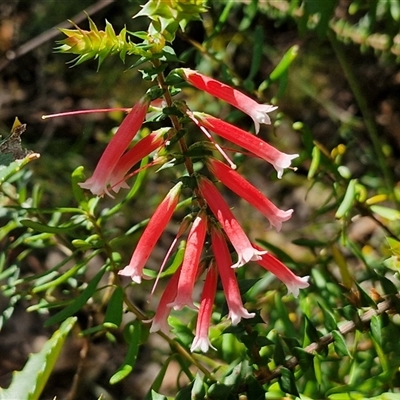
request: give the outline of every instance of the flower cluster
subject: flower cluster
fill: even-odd
[[[211,345],[208,334],[217,281],[221,280],[228,307],[228,318],[234,326],[244,318],[251,318],[255,315],[244,308],[234,270],[252,261],[271,272],[287,286],[288,292],[297,297],[300,289],[308,287],[307,277],[299,278],[275,257],[252,242],[244,231],[218,189],[214,181],[218,181],[255,207],[278,232],[283,223],[291,217],[293,210],[281,210],[275,205],[259,190],[237,172],[233,163],[226,164],[216,158],[214,152],[208,152],[203,158],[205,167],[203,173],[194,172],[192,168],[187,168],[193,182],[193,205],[189,223],[185,217],[174,243],[188,230],[182,263],[171,277],[161,298],[152,322],[151,331],[168,331],[168,317],[172,309],[179,310],[186,306],[197,309],[192,293],[196,283],[205,273],[205,280],[199,306],[196,334],[191,349],[206,352]],[[128,186],[125,182],[131,168],[143,157],[167,145],[178,131],[176,126],[150,133],[128,150],[130,143],[145,121],[151,100],[145,95],[131,110],[106,148],[91,178],[80,185],[98,195],[109,194],[110,190],[117,191]],[[186,123],[188,116],[211,142],[215,149],[221,149],[214,141],[212,133],[240,147],[249,153],[270,163],[276,169],[279,179],[297,155],[290,155],[283,153],[256,136],[213,116],[198,112],[193,112],[185,108],[185,115],[180,124]],[[119,275],[128,276],[138,285],[144,277],[144,268],[158,240],[170,221],[178,204],[185,180],[181,179],[174,185],[151,217],[134,251],[129,264],[119,271]],[[257,133],[261,124],[270,124],[268,113],[277,108],[270,105],[262,105],[235,89],[216,80],[187,69],[178,69],[177,73],[191,85],[229,103],[250,116],[254,121]]]

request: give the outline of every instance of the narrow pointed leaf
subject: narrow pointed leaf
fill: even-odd
[[[124,335],[129,345],[128,351],[125,357],[125,359],[122,365],[114,375],[110,379],[110,384],[115,384],[119,382],[123,379],[127,377],[132,371],[134,367],[136,362],[140,344],[141,336],[142,321],[136,320],[131,324],[127,325],[124,332]]]
[[[282,391],[296,396],[300,396],[299,395],[296,385],[296,381],[292,371],[284,367],[281,367],[280,372],[281,370],[281,376],[279,380],[279,383]]]
[[[110,299],[107,307],[103,325],[110,328],[115,328],[119,327],[122,321],[123,313],[123,291],[122,287],[117,287],[114,291]]]
[[[336,330],[335,329],[332,333],[334,339],[334,343],[335,351],[336,351],[338,355],[342,357],[347,356],[351,357],[351,355],[347,347],[345,340],[340,332]]]
[[[38,400],[54,367],[60,353],[63,347],[64,342],[67,336],[73,327],[77,319],[76,317],[71,317],[64,321],[59,328],[45,344],[40,352],[31,355],[24,367],[21,371],[14,372],[11,384],[7,389],[0,390],[0,400],[14,400],[19,399]]]
[[[106,266],[103,267],[95,276],[88,285],[76,299],[72,303],[62,310],[48,319],[45,323],[45,326],[49,326],[60,321],[62,321],[79,311],[87,302],[97,289],[97,286],[100,281],[106,270]]]

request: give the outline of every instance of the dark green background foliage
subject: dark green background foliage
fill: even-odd
[[[222,290],[218,293],[210,336],[215,349],[205,355],[189,354],[196,314],[190,309],[171,313],[171,336],[150,334],[144,321],[152,316],[165,281],[149,299],[152,282],[125,287],[109,277],[126,264],[148,219],[175,179],[171,171],[145,171],[129,181],[131,189],[112,198],[92,198],[78,186],[91,171],[123,116],[120,112],[42,120],[41,115],[82,108],[131,107],[151,85],[133,65],[138,57],[127,56],[124,65],[117,56],[106,58],[99,69],[94,59],[72,68],[67,63],[74,57],[52,51],[61,35],[32,48],[20,57],[9,60],[11,52],[94,3],[90,1],[1,1],[0,10],[0,236],[0,386],[6,388],[22,376],[26,398],[111,399],[255,399],[271,398],[400,399],[400,299],[399,295],[400,203],[400,6],[397,0],[314,1],[310,0],[210,1],[201,21],[193,21],[171,44],[179,60],[168,63],[166,72],[181,65],[202,71],[232,85],[264,102],[279,105],[271,127],[261,129],[260,136],[286,152],[301,154],[295,161],[296,171],[288,171],[279,182],[270,167],[255,159],[244,161],[240,171],[283,209],[294,208],[294,214],[279,234],[269,230],[261,216],[228,192],[224,193],[250,237],[277,256],[299,276],[310,275],[310,286],[296,299],[271,275],[250,264],[237,272],[246,308],[258,314],[233,328],[224,320],[227,310]],[[118,34],[125,25],[129,32],[147,30],[146,18],[130,19],[139,9],[139,1],[114,1],[91,16],[99,29],[104,29],[106,18]],[[203,110],[249,130],[251,120],[204,93],[187,89],[183,92],[192,109]],[[22,137],[22,146],[37,155],[13,162],[5,147],[15,116],[28,126]],[[170,224],[146,267],[157,271],[176,229],[176,224]],[[13,378],[11,372],[25,368],[23,372]],[[77,25],[88,29],[87,19]],[[175,218],[178,222],[183,214],[178,211]],[[156,121],[149,128],[159,128]]]

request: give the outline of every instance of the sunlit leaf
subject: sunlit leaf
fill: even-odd
[[[22,371],[14,372],[12,381],[10,385],[7,389],[0,389],[0,400],[11,400],[20,399],[35,400],[39,399],[42,392],[53,369],[60,353],[63,347],[64,342],[67,336],[73,327],[77,319],[76,317],[72,317],[65,320],[60,327],[45,344],[40,352],[30,356]]]

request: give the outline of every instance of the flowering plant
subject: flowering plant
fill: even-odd
[[[348,357],[358,361],[357,347],[346,342],[345,334],[371,326],[371,339],[380,358],[383,344],[380,319],[398,311],[398,290],[387,273],[369,268],[372,264],[346,233],[353,211],[379,221],[391,238],[392,264],[399,254],[396,234],[378,218],[399,218],[392,208],[376,207],[375,202],[397,198],[368,196],[365,183],[351,177],[342,162],[345,149],[339,145],[329,153],[302,123],[289,124],[279,104],[288,82],[288,71],[297,56],[298,46],[290,47],[268,74],[262,70],[263,82],[256,89],[257,71],[254,66],[245,80],[217,55],[212,44],[214,33],[208,31],[202,44],[191,37],[193,26],[206,28],[214,6],[201,0],[148,0],[132,18],[140,29],[134,32],[124,27],[118,34],[110,21],[102,31],[89,16],[87,30],[73,23],[73,29],[60,29],[65,37],[58,41],[57,52],[75,55],[74,66],[97,59],[100,72],[107,71],[110,56],[119,55],[132,79],[142,78],[124,107],[57,112],[44,115],[47,124],[55,119],[106,112],[119,120],[113,133],[100,137],[102,149],[82,146],[80,152],[89,158],[72,173],[72,196],[68,207],[40,208],[38,199],[25,202],[22,190],[9,206],[19,211],[18,224],[30,233],[15,243],[42,249],[53,246],[64,255],[63,260],[39,273],[21,277],[8,267],[4,278],[12,277],[5,287],[13,303],[22,297],[32,303],[29,310],[40,310],[49,327],[61,325],[45,347],[13,382],[4,398],[21,395],[24,375],[38,380],[27,389],[37,399],[68,335],[82,338],[81,364],[69,398],[78,398],[89,347],[101,340],[112,346],[124,343],[124,359],[108,371],[107,384],[118,388],[133,379],[149,346],[160,358],[158,373],[139,398],[213,399],[326,396],[338,390],[330,381],[338,381],[355,391],[353,368],[338,367],[336,376],[326,364]],[[307,219],[296,189],[299,183],[319,188],[327,180],[319,200],[325,232],[314,239],[292,238],[295,230],[302,236],[300,219]],[[21,149],[21,124],[16,121],[9,139],[0,144],[0,150],[14,161],[0,171],[0,183],[9,188],[20,169],[40,156]],[[380,287],[370,296],[357,281],[367,282],[361,273],[356,280],[346,260],[345,244],[368,266],[368,284],[379,282],[385,293],[379,294]],[[181,379],[172,390],[162,386],[176,362]],[[263,54],[262,37],[255,37],[252,63],[259,66]],[[380,378],[384,382],[400,363],[385,361]],[[260,10],[253,3],[243,6],[247,17]],[[218,21],[223,24],[233,6],[228,2]],[[187,52],[178,51],[182,41],[187,43]],[[311,5],[297,10],[309,15]]]

